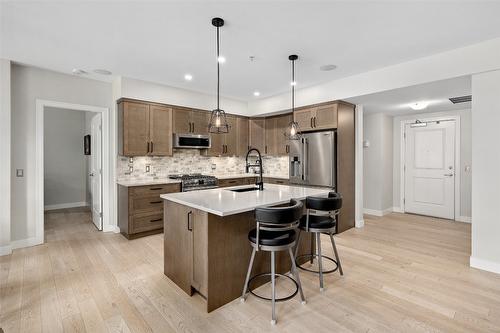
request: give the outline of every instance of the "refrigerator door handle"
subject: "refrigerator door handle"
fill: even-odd
[[[307,138],[303,138],[303,150],[302,154],[303,154],[302,158],[303,164],[303,171],[302,178],[305,182],[307,180],[308,168],[308,140]]]

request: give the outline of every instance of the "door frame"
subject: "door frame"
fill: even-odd
[[[35,245],[44,244],[44,113],[46,107],[50,107],[64,109],[71,111],[85,111],[101,113],[102,137],[102,143],[101,152],[103,157],[109,156],[110,151],[109,144],[110,140],[109,131],[109,108],[87,105],[77,104],[48,100],[36,99],[35,146],[35,241]],[[111,223],[110,217],[111,215],[111,205],[110,198],[111,190],[109,186],[111,176],[109,158],[102,158],[102,208],[103,218],[102,216],[103,231],[112,231],[106,230],[105,226]]]
[[[405,187],[406,179],[405,174],[406,156],[406,143],[405,136],[406,126],[415,122],[417,119],[423,122],[448,121],[455,121],[455,171],[454,198],[454,221],[460,220],[461,197],[460,194],[461,172],[460,155],[461,142],[460,133],[461,128],[459,115],[435,117],[428,117],[415,115],[415,118],[409,119],[401,120],[400,133],[400,152],[401,156],[400,163],[400,202],[401,212],[405,214],[405,205],[404,201],[405,197]]]

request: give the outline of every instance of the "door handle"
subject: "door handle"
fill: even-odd
[[[451,177],[455,175],[452,173],[448,174],[444,174],[444,176],[449,177]]]

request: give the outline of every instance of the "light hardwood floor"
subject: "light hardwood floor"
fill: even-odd
[[[319,293],[317,277],[308,273],[301,274],[308,303],[302,306],[297,299],[277,304],[278,325],[270,326],[270,304],[250,295],[245,303],[235,301],[209,314],[204,312],[203,301],[199,296],[189,297],[163,275],[163,234],[129,241],[119,234],[99,233],[91,223],[88,211],[62,210],[46,214],[46,245],[16,250],[11,255],[0,257],[0,326],[7,332],[257,332],[270,331],[303,332],[500,332],[500,276],[469,268],[470,242],[470,225],[411,215],[391,214],[381,218],[366,216],[366,226],[362,229],[352,229],[336,237],[345,275],[341,278],[338,273],[325,276],[326,291]],[[332,251],[325,237],[322,250],[331,255]]]

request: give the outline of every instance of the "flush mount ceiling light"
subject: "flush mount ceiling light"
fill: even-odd
[[[330,64],[326,64],[328,65],[323,65],[318,68],[322,71],[331,71],[336,69],[337,67],[336,65]]]
[[[418,102],[408,105],[414,110],[422,110],[428,107],[429,103],[427,102]]]
[[[193,78],[194,77],[190,74],[186,74],[185,73],[184,78],[186,81],[191,81]]]
[[[87,71],[80,69],[76,68],[72,70],[72,74],[77,75],[87,75],[88,73]]]
[[[295,62],[299,57],[296,55],[291,55],[287,58],[291,61],[291,73],[292,77],[291,84],[291,109],[293,114],[295,108],[295,88],[296,84],[295,77]],[[299,140],[301,137],[301,133],[299,125],[296,121],[292,120],[288,125],[286,130],[284,134],[288,140]]]
[[[252,94],[256,97],[260,96],[260,92],[256,91]]]
[[[223,57],[220,56],[220,41],[219,28],[224,25],[224,19],[216,17],[212,19],[212,24],[216,29],[216,48],[217,70],[217,104],[216,108],[211,113],[210,121],[208,125],[208,129],[209,133],[218,134],[223,134],[229,132],[229,128],[224,110],[220,109],[220,65]]]
[[[102,75],[111,75],[112,73],[111,71],[104,69],[96,69],[92,72]]]
[[[221,56],[218,56],[217,59],[218,62],[221,63],[225,63],[226,60],[225,57]]]

